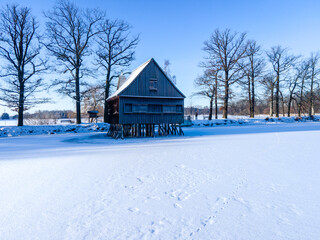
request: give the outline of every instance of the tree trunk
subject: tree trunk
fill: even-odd
[[[213,97],[211,97],[210,100],[210,105],[209,114],[209,118],[207,119],[212,120],[213,105]]]
[[[271,90],[270,103],[270,116],[273,117],[274,111],[273,105],[274,93],[274,89],[272,86]]]
[[[107,123],[108,121],[108,104],[107,99],[109,98],[110,86],[110,70],[107,71],[106,82],[105,89],[104,106],[104,122]]]
[[[218,119],[218,81],[216,76],[215,85],[215,119]]]
[[[228,72],[226,72],[225,75],[225,91],[224,102],[223,117],[221,118],[227,119],[228,115],[228,106],[229,90],[229,85]]]
[[[276,117],[279,117],[279,101],[280,95],[279,97],[280,91],[280,78],[279,73],[277,73],[276,84],[276,93],[275,97],[276,113]]]
[[[253,118],[254,118],[255,108],[255,91],[254,87],[255,89],[254,81],[254,77],[252,77],[251,82],[252,85],[251,90],[252,91],[251,96],[251,103],[252,107],[250,117]]]
[[[248,95],[249,109],[249,113],[251,119],[252,117],[252,105],[251,90],[251,82],[249,76],[248,78]]]
[[[291,104],[291,105],[293,109],[294,115],[298,114],[297,113],[297,102],[294,98],[293,101]]]
[[[18,112],[18,126],[23,126],[24,114],[24,86],[23,77],[20,76],[18,77],[23,79],[19,80],[20,84],[19,103]]]
[[[298,116],[301,117],[301,103],[297,104],[298,106]]]
[[[314,106],[313,91],[314,79],[313,75],[315,74],[312,74],[311,81],[310,96],[309,112],[309,117],[313,116],[314,114]]]
[[[288,102],[287,117],[290,117],[291,111],[291,106],[292,98],[291,94],[290,94]]]
[[[104,122],[107,123],[108,121],[108,104],[107,100],[109,96],[110,85],[108,81],[106,81],[105,94],[104,109]]]
[[[301,113],[302,107],[303,97],[304,83],[304,77],[302,80],[300,93],[300,97],[298,105],[298,116],[301,117]]]
[[[76,70],[75,75],[76,92],[76,122],[77,124],[81,124],[81,110],[80,93],[80,82],[79,71],[79,67],[78,67],[74,70]]]

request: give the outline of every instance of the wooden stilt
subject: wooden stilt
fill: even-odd
[[[155,137],[156,133],[156,125],[152,124],[111,124],[108,130],[107,135],[116,139],[120,138],[129,137]],[[159,136],[178,135],[184,135],[184,133],[182,129],[180,124],[170,124],[167,123],[163,124],[157,124],[158,130],[157,128],[157,133]]]

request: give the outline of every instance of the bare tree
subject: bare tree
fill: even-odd
[[[217,95],[218,71],[206,70],[205,70],[204,74],[194,80],[195,87],[199,89],[200,90],[192,95],[197,95],[209,98],[210,102],[209,113],[209,120],[212,120],[213,108],[213,103],[216,98],[217,100]],[[217,102],[215,102],[216,116],[216,120],[217,118]]]
[[[213,70],[213,71],[215,78],[215,91],[214,96],[215,94],[214,98],[215,106],[215,119],[218,119],[218,90],[219,88],[218,79],[220,76],[218,75],[219,71],[220,70]]]
[[[298,91],[297,91],[295,99],[297,104],[298,110],[298,115],[300,118],[303,108],[303,106],[306,100],[305,94],[306,82],[309,79],[310,75],[309,67],[310,69],[310,62],[308,61],[304,61],[301,63],[300,70],[300,76],[298,84]]]
[[[280,98],[282,107],[282,114],[284,118],[285,116],[285,98],[284,100],[285,97],[282,91],[280,89],[280,93],[278,94],[280,94]]]
[[[97,41],[99,48],[96,52],[98,65],[104,69],[106,75],[105,78],[105,86],[104,109],[105,107],[104,116],[104,122],[107,122],[108,115],[106,110],[108,105],[107,100],[110,94],[110,89],[112,81],[114,78],[118,77],[123,69],[129,66],[134,59],[135,48],[139,41],[139,35],[132,38],[129,38],[131,28],[128,24],[123,21],[117,20],[110,20],[106,19],[100,26],[100,32],[101,32],[98,36]]]
[[[171,75],[171,72],[169,67],[171,64],[171,63],[167,58],[164,62],[164,71],[166,74],[175,85],[176,83],[176,77],[175,75]]]
[[[315,113],[314,108],[314,104],[315,98],[314,89],[315,83],[319,82],[318,81],[318,77],[320,72],[319,63],[320,56],[317,52],[316,54],[312,53],[309,59],[310,78],[310,85],[309,104],[309,116],[313,116]]]
[[[262,79],[261,82],[262,85],[264,86],[267,93],[268,96],[269,94],[269,116],[271,116],[271,118],[274,114],[274,78],[273,74],[269,72],[270,73],[265,74]]]
[[[290,117],[291,113],[291,107],[294,99],[295,99],[294,97],[296,93],[296,89],[300,78],[301,78],[303,71],[303,70],[299,64],[298,67],[295,68],[294,72],[289,78],[287,82],[288,95],[287,110],[287,116]]]
[[[86,111],[93,110],[99,110],[99,112],[103,109],[104,95],[104,87],[98,84],[96,85],[92,85],[88,86],[87,90],[84,94],[83,96],[84,108]]]
[[[289,71],[298,57],[297,56],[289,55],[287,49],[280,46],[276,46],[271,48],[271,50],[267,52],[268,59],[272,66],[273,70],[275,73],[275,85],[274,83],[275,91],[275,104],[276,110],[275,108],[276,117],[279,117],[280,92],[280,83],[282,80],[281,78]]]
[[[238,63],[243,66],[244,74],[244,78],[239,81],[240,85],[242,86],[247,90],[248,94],[249,110],[250,118],[254,118],[255,108],[255,98],[256,100],[255,88],[256,80],[260,78],[263,72],[263,71],[265,64],[264,59],[260,56],[262,55],[261,51],[261,47],[253,40],[249,40],[248,43],[246,54],[247,57],[242,61]]]
[[[0,11],[0,57],[4,60],[5,64],[2,68],[0,75],[4,78],[5,83],[0,89],[2,93],[0,100],[4,102],[4,105],[18,112],[18,126],[23,126],[24,115],[24,111],[38,104],[45,102],[46,98],[36,98],[34,94],[40,90],[41,86],[43,86],[43,79],[39,77],[40,73],[46,70],[45,62],[39,58],[41,48],[40,37],[38,30],[38,25],[34,16],[32,16],[30,8],[26,7],[21,7],[14,4],[12,5],[8,5]]]
[[[169,71],[169,67],[171,63],[170,64],[170,60],[166,59],[165,58],[164,65],[164,72],[167,74]]]
[[[223,77],[224,97],[223,99],[224,101],[223,118],[227,118],[228,114],[228,102],[230,95],[230,86],[238,81],[243,77],[243,73],[241,65],[237,63],[246,56],[247,45],[245,42],[246,34],[244,33],[239,34],[228,29],[221,31],[218,28],[211,36],[209,40],[204,42],[204,50],[209,54],[208,61],[208,65],[213,68],[222,70]]]
[[[46,28],[47,37],[46,46],[52,56],[56,57],[61,68],[60,71],[62,74],[69,73],[71,78],[65,79],[59,79],[53,84],[60,87],[59,92],[64,94],[76,101],[76,113],[77,124],[81,124],[81,95],[80,86],[85,83],[81,78],[86,74],[87,74],[84,62],[85,57],[91,55],[90,44],[92,39],[98,32],[96,25],[103,19],[103,14],[96,9],[88,9],[84,10],[79,8],[73,3],[67,0],[60,0],[53,8],[52,10],[44,14],[47,19]]]

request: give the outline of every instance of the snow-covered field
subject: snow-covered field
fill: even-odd
[[[0,126],[16,126],[17,124],[17,120],[12,119],[8,120],[4,120],[0,119]]]
[[[92,133],[28,136],[0,139],[0,239],[170,239],[320,239],[320,146],[320,123],[316,122],[306,123],[286,123],[274,125],[229,126],[184,128],[185,137],[165,137],[138,139],[115,140],[105,137],[105,133]]]

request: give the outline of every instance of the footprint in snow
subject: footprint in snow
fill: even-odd
[[[202,220],[201,219],[201,224],[204,229],[208,224],[214,224],[214,219],[216,219],[218,214],[228,205],[230,198],[222,197],[218,197],[216,200],[215,205],[214,203],[213,209],[217,209],[214,211],[214,215],[212,215]],[[191,236],[201,231],[203,229],[200,227],[195,231],[191,232],[190,235]]]
[[[181,210],[182,206],[180,204],[176,203],[174,205],[175,208],[180,208]]]
[[[210,225],[214,223],[214,217],[216,216],[211,216],[207,218],[202,221],[201,223],[204,227],[208,224],[210,224]]]
[[[184,192],[180,194],[179,193],[178,199],[179,201],[183,201],[188,199],[191,195],[189,193],[185,192]]]
[[[140,209],[135,207],[133,208],[132,208],[127,209],[131,212],[138,212],[139,210]]]
[[[171,197],[175,197],[176,198],[180,201],[182,201],[186,200],[191,196],[188,192],[184,192],[180,190],[176,190],[178,191],[172,191],[171,196]]]

